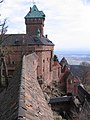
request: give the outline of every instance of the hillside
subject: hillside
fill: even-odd
[[[73,74],[79,78],[81,82],[88,91],[90,92],[90,66],[74,65],[70,65],[70,68]]]

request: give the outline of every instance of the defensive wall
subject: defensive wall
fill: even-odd
[[[53,117],[52,112],[45,99],[42,91],[37,80],[37,64],[38,58],[36,54],[34,53],[31,54],[23,57],[22,64],[20,64],[18,68],[17,68],[14,76],[13,79],[10,80],[8,87],[4,89],[5,90],[0,93],[0,120],[53,120]]]

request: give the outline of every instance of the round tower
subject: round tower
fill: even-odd
[[[29,12],[25,17],[26,30],[26,34],[28,34],[32,36],[36,36],[38,34],[38,30],[40,30],[40,36],[43,36],[44,34],[44,27],[45,13],[44,15],[43,11],[39,11],[36,5],[35,5],[31,8],[30,6],[30,11]]]

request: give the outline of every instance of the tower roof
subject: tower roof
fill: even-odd
[[[52,40],[51,42],[48,38],[44,37],[33,37],[27,34],[7,34],[6,36],[5,34],[5,39],[7,40],[3,41],[2,45],[4,46],[8,46],[9,45],[11,46],[20,45],[18,46],[23,45],[29,45],[27,46],[35,45],[39,45],[50,46],[54,46],[54,43],[53,45]],[[10,37],[7,37],[8,36]]]
[[[36,5],[35,5],[31,8],[30,9],[30,10],[26,16],[24,17],[27,18],[45,18],[45,13],[44,15],[43,11],[39,11]]]

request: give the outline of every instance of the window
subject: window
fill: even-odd
[[[45,63],[45,60],[43,60],[43,63]]]
[[[68,82],[70,84],[72,84],[72,79],[69,79]]]
[[[12,61],[12,64],[15,64],[15,61]]]
[[[51,51],[51,59],[53,56],[53,51]]]
[[[50,72],[51,70],[51,57],[50,59]]]

